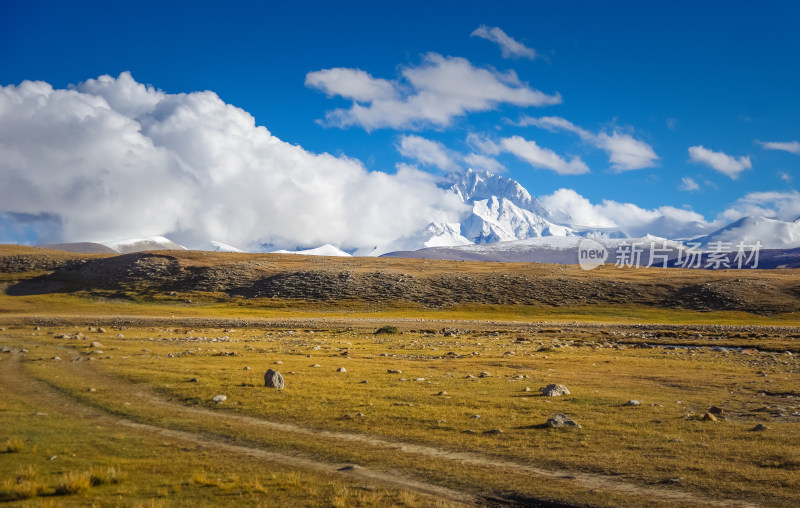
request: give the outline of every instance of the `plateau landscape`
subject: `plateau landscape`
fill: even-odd
[[[0,505],[7,506],[614,507],[793,507],[800,504],[800,151],[800,68],[791,63],[800,49],[800,8],[791,2],[623,3],[453,2],[191,2],[145,2],[134,4],[34,2],[0,5],[0,425]]]

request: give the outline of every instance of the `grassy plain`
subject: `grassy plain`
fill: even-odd
[[[295,505],[302,506],[797,506],[800,502],[800,331],[796,312],[757,315],[739,311],[699,311],[677,307],[606,304],[560,306],[460,304],[434,308],[411,302],[327,301],[268,298],[237,298],[214,292],[141,292],[128,288],[0,296],[0,501],[10,506],[84,505],[143,506]],[[264,387],[263,372],[271,368],[283,373],[287,386],[281,391]],[[42,271],[0,273],[4,286],[43,275]],[[581,428],[548,428],[546,420],[563,413],[580,423]],[[571,395],[545,398],[538,389],[552,382],[567,385]],[[393,260],[383,269],[406,270],[401,261]],[[382,326],[395,326],[400,333],[373,333]],[[787,284],[778,273],[773,284]],[[654,277],[633,272],[625,277]]]

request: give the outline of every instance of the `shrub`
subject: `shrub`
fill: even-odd
[[[398,334],[401,332],[400,331],[397,327],[393,326],[383,326],[375,331],[374,334]]]

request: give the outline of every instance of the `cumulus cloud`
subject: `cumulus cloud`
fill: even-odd
[[[526,46],[507,35],[503,30],[498,27],[489,27],[485,25],[481,25],[471,33],[471,37],[479,37],[498,44],[501,49],[501,53],[504,58],[527,58],[533,60],[537,57],[535,50]]]
[[[506,171],[506,167],[494,158],[479,154],[471,153],[464,156],[463,159],[468,166],[473,169],[482,169],[494,173],[498,173]]]
[[[448,171],[454,170],[459,167],[453,160],[456,155],[442,144],[416,135],[402,135],[397,149],[405,157],[416,160],[423,165],[436,167],[443,170]]]
[[[47,241],[102,241],[135,236],[168,235],[191,246],[211,239],[256,250],[261,243],[290,248],[333,243],[346,249],[384,244],[417,232],[431,221],[458,221],[464,208],[457,198],[437,187],[432,175],[405,167],[393,174],[369,171],[356,159],[313,153],[278,139],[243,110],[226,103],[211,91],[171,95],[136,82],[128,72],[116,78],[104,76],[67,89],[55,89],[47,83],[29,81],[0,88],[0,209],[6,217],[51,217],[61,234]],[[382,95],[380,84],[352,92],[362,98]]]
[[[551,105],[562,102],[560,94],[548,95],[523,83],[513,71],[501,72],[495,70],[475,67],[466,59],[457,57],[446,57],[436,53],[427,53],[418,66],[403,67],[397,80],[391,81],[373,77],[362,70],[337,68],[311,72],[306,75],[306,85],[319,90],[330,96],[339,96],[354,101],[349,108],[339,108],[326,113],[323,124],[341,128],[360,126],[367,130],[383,128],[414,129],[430,125],[440,127],[449,126],[455,118],[471,113],[495,109],[500,104],[507,103],[522,107]]]
[[[773,191],[748,193],[719,215],[727,221],[732,221],[749,216],[760,216],[789,221],[794,221],[800,219],[800,192],[794,190],[790,191]]]
[[[578,135],[584,141],[604,151],[608,154],[612,169],[618,172],[654,167],[659,158],[650,145],[627,134],[621,133],[615,130],[610,134],[603,132],[596,134],[584,129],[561,117],[544,117],[536,118],[525,115],[517,124],[521,126],[534,126],[554,132],[560,130],[571,132]]]
[[[759,142],[763,148],[773,150],[777,150],[786,151],[795,154],[800,154],[800,142],[796,141],[789,142]]]
[[[513,154],[536,168],[549,169],[561,174],[577,175],[589,172],[588,166],[578,157],[573,157],[568,161],[564,159],[551,150],[538,146],[536,142],[531,140],[526,140],[519,136],[501,139],[501,145],[504,150]]]
[[[486,136],[474,133],[471,133],[467,135],[466,141],[469,146],[485,155],[495,156],[500,154],[501,148],[490,138]]]
[[[693,178],[686,176],[682,177],[681,185],[679,186],[680,190],[689,191],[695,191],[700,189],[699,185]]]
[[[691,161],[704,164],[728,176],[733,179],[737,179],[740,173],[747,169],[751,169],[752,165],[749,156],[734,157],[721,152],[715,152],[706,148],[701,145],[693,146],[688,149]]]
[[[622,203],[611,200],[604,200],[600,203],[593,203],[574,190],[562,188],[548,195],[537,197],[550,213],[551,221],[573,224],[589,228],[604,228],[620,230],[631,236],[637,237],[649,234],[671,238],[689,237],[711,231],[715,225],[707,222],[703,216],[693,211],[669,206],[664,206],[653,209],[645,209],[631,203]]]

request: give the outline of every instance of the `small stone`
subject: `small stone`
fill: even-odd
[[[641,402],[637,400],[629,400],[623,405],[626,406],[637,406],[641,405]]]
[[[492,375],[488,372],[481,372],[479,375],[479,377],[483,378],[484,377],[489,377]]]
[[[360,384],[368,384],[368,380],[363,380],[358,383]]]
[[[713,407],[709,408],[708,413],[715,415],[720,415],[724,413],[724,409],[721,408],[716,406],[711,406]]]
[[[51,358],[53,359],[51,360],[57,361],[61,361],[61,358],[57,356],[55,356]]]
[[[425,381],[425,378],[419,377],[421,378],[415,378],[414,381],[419,381],[417,382]]]
[[[529,392],[533,390],[531,388],[526,386],[523,390],[523,392]]]
[[[350,471],[361,468],[359,467],[361,466],[356,465],[349,465],[338,469],[338,471]]]
[[[119,339],[123,339],[125,338],[123,334],[118,334],[117,337]]]
[[[198,378],[192,378],[188,381],[191,382],[195,383],[199,382],[199,379]]]
[[[717,421],[717,417],[714,415],[708,412],[704,414],[702,418],[702,421],[708,421],[715,422]]]
[[[448,392],[446,391],[441,391],[437,393],[436,396],[447,396],[448,394]]]
[[[769,429],[770,428],[762,424],[758,424],[753,428],[752,427],[751,431],[764,431]]]
[[[264,376],[265,382],[265,387],[280,389],[284,389],[284,379],[282,375],[278,372],[272,369],[268,369]]]
[[[466,374],[465,379],[476,379],[476,376],[472,375],[467,375]]]
[[[396,369],[387,369],[387,373],[392,374],[401,374],[402,372],[402,370]]]
[[[88,392],[92,392],[92,393],[96,392],[96,389],[92,387],[93,388],[88,388],[87,390]]]
[[[563,414],[559,414],[551,418],[546,421],[546,425],[553,428],[568,427],[580,428],[582,427],[573,420],[567,416]]]
[[[318,368],[322,366],[319,364],[314,364],[310,366],[313,368]]]
[[[476,415],[472,415],[470,418],[474,419],[478,419],[481,418],[481,415],[475,414]]]
[[[354,416],[359,417],[364,417],[364,414],[359,412],[360,413],[358,413]]]
[[[337,370],[337,372],[344,373],[348,372],[347,371],[345,367],[339,367]]]
[[[94,341],[89,345],[93,348],[102,348],[104,347],[100,342]]]
[[[284,363],[280,360],[278,360],[273,363],[277,365],[281,365]]]
[[[50,457],[49,456],[48,461],[53,461],[58,457],[55,455]]]
[[[251,370],[251,367],[249,366],[245,366],[243,370],[247,371]]]
[[[227,400],[227,396],[225,395],[220,394],[213,397],[212,400],[213,401],[217,403],[220,403],[226,400]]]
[[[561,396],[566,395],[570,395],[571,393],[566,386],[559,384],[551,384],[540,389],[544,396],[553,397]]]
[[[503,431],[499,429],[490,429],[492,430],[485,431],[484,434],[496,435],[499,434],[503,433]]]

